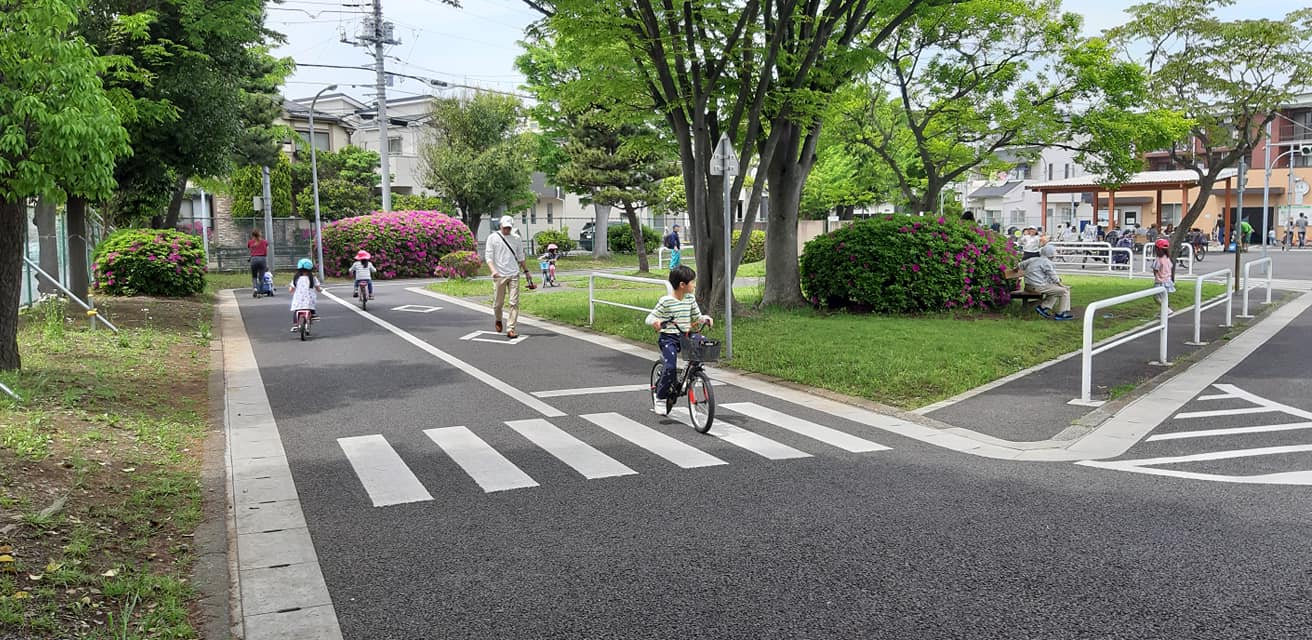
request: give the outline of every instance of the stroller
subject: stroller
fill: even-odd
[[[273,276],[271,272],[266,270],[259,281],[259,286],[254,292],[254,298],[258,298],[262,296],[274,296]]]
[[[1121,234],[1117,240],[1113,243],[1115,247],[1121,248],[1130,249],[1130,253],[1122,252],[1114,252],[1113,259],[1113,264],[1128,265],[1130,262],[1134,247],[1134,236],[1130,233],[1126,232]]]

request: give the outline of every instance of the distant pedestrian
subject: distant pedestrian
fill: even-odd
[[[1242,247],[1242,251],[1246,252],[1251,241],[1251,237],[1253,233],[1254,229],[1250,223],[1246,220],[1240,222],[1240,238]]]
[[[1275,246],[1276,242],[1276,232],[1273,228],[1268,230],[1267,235],[1267,244],[1270,246]]]
[[[670,233],[666,235],[663,241],[665,248],[671,252],[671,256],[669,265],[670,271],[681,265],[681,241],[679,233],[680,229],[680,224],[674,224]]]
[[[268,242],[262,238],[260,231],[252,230],[250,239],[247,244],[249,253],[250,269],[253,287],[256,291],[260,291],[264,273],[268,269],[267,258]]]
[[[1305,213],[1300,213],[1298,218],[1294,223],[1296,228],[1299,242],[1299,247],[1302,248],[1305,246],[1308,223],[1308,219]]]
[[[494,283],[494,327],[497,334],[505,330],[507,337],[513,339],[517,337],[517,322],[519,310],[519,275],[522,271],[528,279],[528,288],[535,288],[525,262],[525,249],[521,238],[513,233],[513,217],[507,215],[500,219],[499,231],[489,235],[485,245],[485,255]],[[503,309],[506,305],[510,307],[508,325],[503,323]]]
[[[1170,241],[1165,238],[1160,238],[1154,243],[1156,257],[1152,267],[1154,274],[1154,286],[1164,286],[1168,293],[1173,293],[1175,289],[1174,276],[1174,266],[1170,256]],[[1160,304],[1164,294],[1160,294],[1156,297]]]

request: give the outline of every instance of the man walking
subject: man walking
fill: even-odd
[[[1306,235],[1307,234],[1308,220],[1305,213],[1300,213],[1298,218],[1295,222],[1295,227],[1297,231],[1299,242],[1299,247],[1301,248],[1305,247]]]
[[[679,234],[680,230],[680,224],[674,224],[670,233],[666,235],[663,241],[665,248],[671,252],[669,267],[671,271],[681,265],[681,242]]]
[[[519,272],[529,273],[525,262],[525,252],[521,238],[513,235],[513,217],[504,215],[500,220],[499,231],[489,235],[485,245],[485,256],[495,285],[494,304],[495,332],[500,333],[507,327],[506,337],[513,339],[517,337],[517,326],[519,299]],[[503,307],[507,303],[509,307],[509,325],[503,325]],[[529,287],[534,287],[530,278]]]

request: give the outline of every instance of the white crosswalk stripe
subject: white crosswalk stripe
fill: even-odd
[[[339,438],[338,443],[375,506],[384,506],[432,500],[432,497],[396,452],[380,434],[354,437]]]
[[[593,479],[636,474],[634,470],[569,434],[544,419],[534,419],[508,422],[506,424],[529,440],[574,469],[586,478]]]
[[[374,505],[380,507],[435,499],[381,434],[338,439],[340,446]],[[669,416],[642,416],[656,422],[651,426],[616,412],[585,414],[579,418],[684,470],[730,464],[695,445],[700,437],[689,429],[686,442],[659,430],[671,428],[671,420],[687,425],[691,422],[686,411],[677,410]],[[427,429],[422,432],[486,493],[540,486],[530,474],[466,426]],[[585,441],[586,432],[568,432],[546,418],[506,421],[504,425],[588,480],[637,475],[637,471]],[[723,407],[764,424],[769,424],[851,453],[885,451],[889,447],[752,403],[737,403]],[[721,419],[714,424],[708,435],[771,461],[811,458],[815,455]]]
[[[822,442],[847,451],[856,453],[888,450],[889,447],[866,440],[835,429],[794,417],[754,403],[753,402],[723,404],[720,408],[727,409]]]
[[[465,427],[447,427],[449,428],[429,429],[423,432],[440,447],[486,492],[490,492],[538,486],[538,483],[489,445]]]
[[[688,469],[728,464],[727,462],[617,413],[584,414],[582,418],[656,455],[682,468]]]

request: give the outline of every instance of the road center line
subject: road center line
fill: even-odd
[[[466,362],[428,343],[384,320],[359,309],[356,305],[325,291],[323,295],[435,357],[449,364],[518,402],[548,417],[562,417],[566,414],[525,392],[510,386],[497,378]]]

